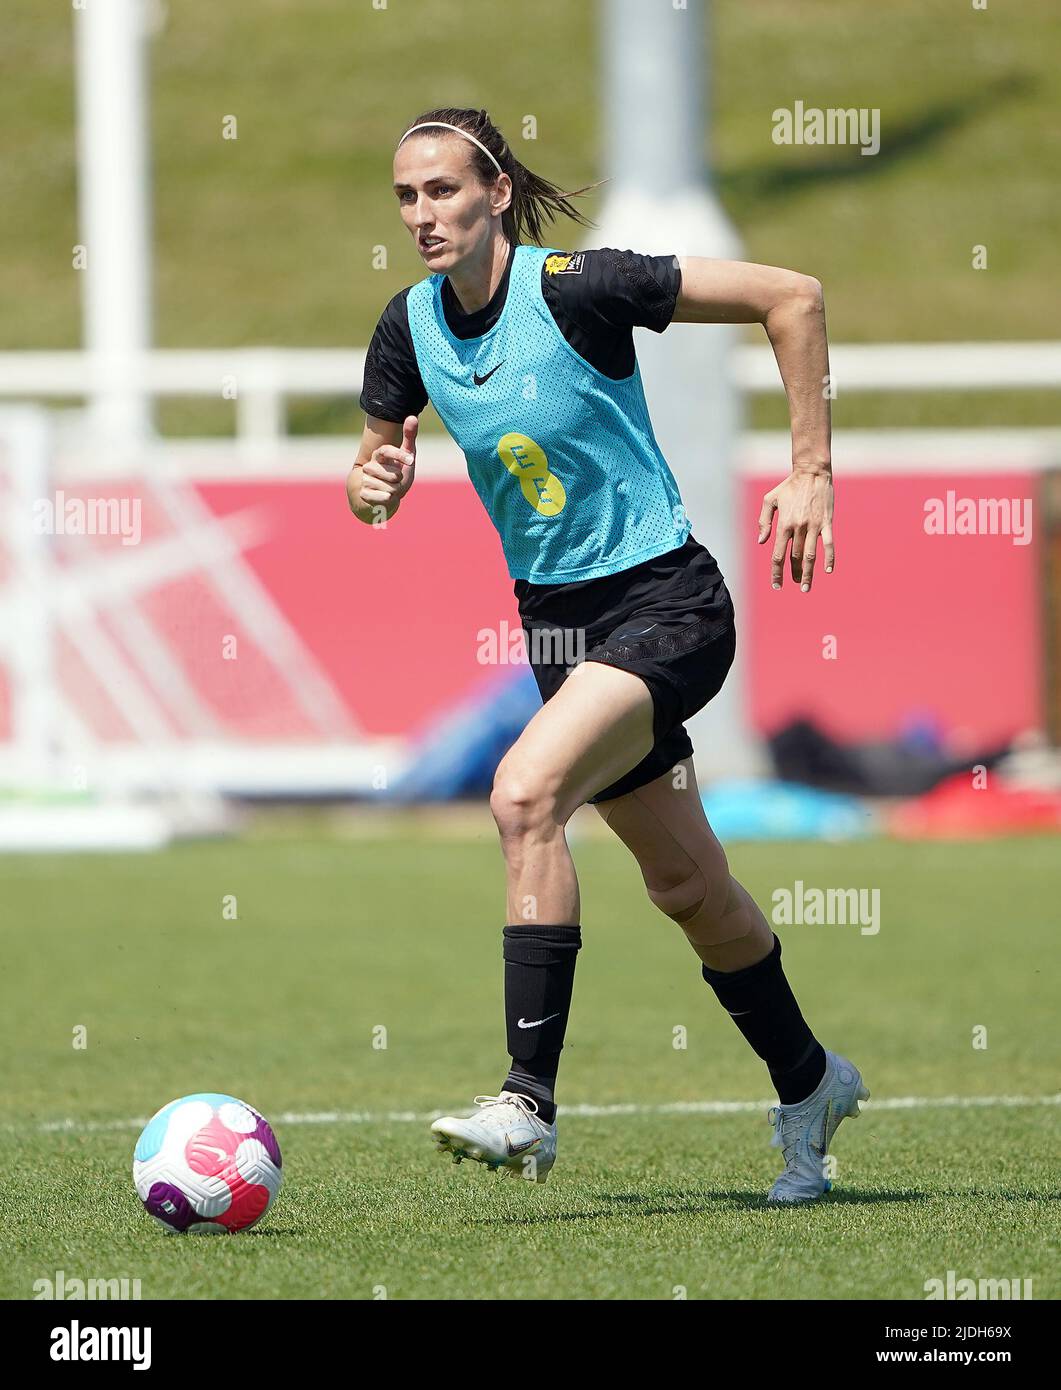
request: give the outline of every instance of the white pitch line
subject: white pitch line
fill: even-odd
[[[757,1101],[691,1101],[649,1105],[635,1103],[604,1105],[582,1104],[558,1107],[558,1115],[573,1118],[605,1118],[615,1116],[717,1115],[759,1113],[777,1104],[776,1100],[766,1099]],[[1048,1106],[1061,1105],[1061,1094],[1035,1096],[913,1096],[885,1098],[866,1102],[870,1111]],[[365,1111],[285,1112],[272,1117],[276,1127],[300,1125],[349,1124],[427,1123],[451,1111],[437,1109],[429,1112],[399,1111]],[[83,1121],[71,1118],[41,1123],[35,1127],[40,1132],[75,1132],[82,1133],[143,1129],[149,1117],[103,1121]],[[2,1127],[8,1131],[25,1127],[9,1124]],[[468,1109],[465,1104],[454,1107],[458,1111]]]

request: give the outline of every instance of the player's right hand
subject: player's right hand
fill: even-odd
[[[415,446],[418,427],[418,416],[410,415],[404,419],[401,446],[384,444],[376,448],[370,457],[362,466],[361,475],[360,502],[367,506],[389,506],[402,498],[412,486],[415,475],[416,451]]]

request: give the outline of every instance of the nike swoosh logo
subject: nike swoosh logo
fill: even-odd
[[[510,1136],[506,1135],[506,1143],[509,1156],[516,1156],[541,1142],[540,1138],[535,1137],[515,1145],[513,1145]]]
[[[531,1022],[527,1022],[521,1017],[518,1021],[517,1028],[524,1029],[528,1029],[538,1027],[551,1019],[559,1016],[558,1012],[545,1018]]]
[[[473,381],[476,386],[480,386],[486,382],[504,363],[504,359],[484,375],[480,377],[477,372],[473,372]]]
[[[623,639],[643,635],[659,625],[657,623],[653,623],[646,628],[638,632],[631,632],[623,634]]]

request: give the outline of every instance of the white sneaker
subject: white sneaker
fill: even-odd
[[[796,1203],[815,1200],[833,1187],[825,1172],[830,1142],[841,1121],[846,1117],[856,1118],[860,1113],[858,1101],[870,1098],[857,1067],[844,1058],[826,1051],[826,1071],[816,1090],[802,1102],[772,1107],[768,1116],[775,1130],[771,1145],[782,1149],[786,1167],[770,1189],[768,1201],[775,1203]]]
[[[468,1118],[442,1117],[432,1123],[431,1132],[436,1136],[438,1152],[450,1152],[458,1165],[465,1158],[482,1163],[504,1175],[523,1177],[543,1184],[555,1160],[557,1143],[557,1129],[555,1121],[549,1126],[537,1116],[537,1104],[532,1098],[504,1091],[498,1096],[475,1096],[475,1102],[481,1109]]]

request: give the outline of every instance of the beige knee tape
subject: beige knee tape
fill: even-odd
[[[680,925],[691,944],[697,947],[718,947],[744,938],[751,932],[753,925],[749,915],[745,913],[733,879],[729,877],[726,903],[720,912],[707,903],[707,884],[703,873],[698,867],[693,875],[681,884],[666,890],[647,889],[649,897],[658,908]]]
[[[753,915],[745,911],[746,904],[728,870],[725,855],[702,819],[702,811],[693,817],[671,787],[650,784],[629,794],[636,805],[640,839],[628,839],[640,859],[650,901],[680,925],[693,947],[717,947],[745,938],[753,929]],[[656,867],[672,879],[685,868],[690,869],[688,876],[662,890],[647,885],[653,871],[653,850],[658,863]],[[622,812],[614,816],[614,829],[622,837]]]

